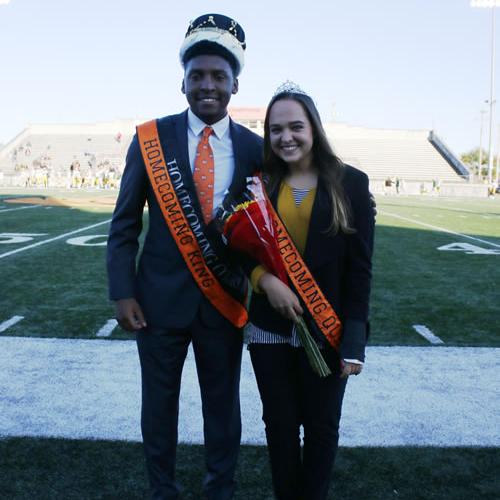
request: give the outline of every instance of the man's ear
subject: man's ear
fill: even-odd
[[[181,91],[184,95],[185,94],[185,90],[184,79],[182,79],[181,87]]]
[[[237,78],[235,78],[233,83],[232,94],[236,94],[238,92],[239,88],[239,82]]]

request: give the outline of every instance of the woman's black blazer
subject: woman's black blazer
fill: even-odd
[[[346,234],[340,231],[333,237],[325,234],[331,218],[331,210],[326,188],[319,182],[313,206],[303,259],[329,302],[333,307],[343,324],[343,330],[340,354],[342,358],[364,360],[364,351],[369,332],[369,302],[372,272],[372,258],[374,238],[374,210],[370,197],[367,174],[346,164],[342,180],[345,194],[350,206],[352,218],[352,225],[357,231],[353,234]],[[292,335],[292,322],[284,318],[270,306],[265,294],[254,293],[251,300],[249,316],[252,323],[262,329],[286,336]],[[312,331],[321,336],[306,313],[305,317]],[[271,198],[272,205],[277,206],[277,192]]]

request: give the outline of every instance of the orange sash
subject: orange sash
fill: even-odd
[[[283,263],[290,279],[316,324],[331,346],[338,350],[340,345],[342,326],[340,321],[336,313],[333,308],[327,300],[302,258],[293,241],[268,198],[266,194],[268,208],[273,219],[276,232],[276,237],[278,246]]]
[[[207,265],[205,261],[199,244],[182,209],[171,179],[160,143],[156,120],[153,120],[137,127],[137,133],[142,154],[150,182],[163,215],[171,233],[188,268],[201,291],[216,309],[235,326],[239,328],[243,327],[248,320],[247,312],[243,305],[239,302],[224,289]]]

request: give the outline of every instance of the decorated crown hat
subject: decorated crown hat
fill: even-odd
[[[236,74],[239,74],[244,65],[244,52],[246,48],[245,37],[245,33],[239,24],[234,20],[224,15],[218,14],[205,14],[191,21],[180,49],[180,59],[183,67],[186,61],[186,56],[190,50],[199,44],[206,42],[218,45],[224,49],[233,57],[236,64]]]

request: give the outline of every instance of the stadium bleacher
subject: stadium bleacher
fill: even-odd
[[[429,130],[392,130],[363,128],[334,123],[326,123],[324,127],[338,155],[346,162],[365,171],[371,179],[383,179],[396,176],[407,181],[426,181],[437,179],[444,181],[458,182],[463,180],[448,163],[428,140]]]
[[[82,174],[92,170],[94,174],[99,166],[103,164],[119,173],[123,170],[125,155],[134,132],[135,124],[142,121],[125,120],[116,122],[89,124],[48,125],[41,124],[30,125],[3,147],[0,151],[0,170],[3,174],[2,185],[23,186],[32,171],[40,168],[49,170],[52,185],[66,186],[70,177],[70,164],[79,164]]]
[[[457,186],[466,186],[467,170],[453,154],[447,149],[452,161],[444,155],[434,143],[441,140],[434,132],[427,130],[397,130],[357,127],[339,123],[325,123],[325,129],[337,153],[344,161],[366,172],[370,178],[373,192],[386,192],[387,181],[399,179],[407,193],[428,192],[433,186],[450,184],[461,193],[465,190]],[[82,171],[94,170],[105,162],[119,175],[123,169],[125,156],[137,123],[146,120],[121,120],[112,122],[88,124],[50,125],[38,124],[30,125],[0,149],[0,183],[7,186],[24,186],[30,169],[42,167],[50,170],[50,181],[52,185],[67,186],[70,175],[70,164],[78,162]],[[234,109],[232,115],[235,120],[262,134],[262,120],[252,114],[245,118],[250,108]],[[265,111],[257,108],[259,116]]]

